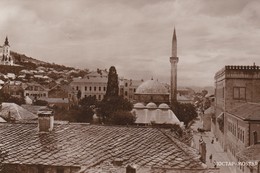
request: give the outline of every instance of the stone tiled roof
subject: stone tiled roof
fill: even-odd
[[[244,104],[239,106],[227,112],[229,113],[240,118],[244,120],[260,120],[260,104],[258,103],[246,103]]]
[[[113,163],[114,159],[119,159],[123,160],[122,166],[130,164],[136,164],[141,167],[161,167],[193,169],[203,168],[201,163],[198,159],[198,155],[189,147],[183,143],[160,130],[156,128],[136,127],[105,126],[82,124],[55,124],[53,132],[45,133],[38,133],[37,124],[16,124],[0,123],[0,145],[3,152],[7,152],[5,163],[12,164],[36,164],[58,166],[80,166],[87,169],[91,169],[106,162]]]

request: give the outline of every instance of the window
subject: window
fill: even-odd
[[[92,89],[91,85],[89,88],[90,92]]]
[[[101,91],[101,87],[99,87],[99,91]]]
[[[98,99],[101,100],[101,95],[98,95]]]
[[[79,90],[79,88],[80,87],[76,86],[76,90]]]
[[[85,86],[85,91],[87,91],[87,86]]]
[[[103,90],[106,91],[106,87],[104,87]]]
[[[126,90],[125,92],[125,96],[129,95],[128,94]]]
[[[96,87],[94,87],[94,91],[96,91]]]
[[[129,86],[128,85],[128,83],[125,83],[125,87]]]
[[[233,90],[233,97],[234,99],[238,99],[242,100],[246,99],[246,88],[244,87],[234,87]]]

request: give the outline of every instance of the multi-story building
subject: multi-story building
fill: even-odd
[[[70,94],[71,96],[76,95],[77,95],[78,92],[81,92],[81,99],[89,96],[93,96],[96,97],[97,100],[102,100],[106,94],[107,84],[108,79],[107,72],[103,71],[106,73],[99,73],[93,72],[83,78],[76,78],[70,83],[72,90]]]
[[[102,100],[104,97],[106,93],[108,78],[108,72],[105,70],[98,70],[88,74],[83,78],[75,78],[70,84],[70,85],[72,89],[71,93],[68,95],[73,96],[75,96],[80,90],[81,94],[81,99],[90,96],[94,96],[98,100]],[[143,82],[140,80],[130,80],[121,78],[120,80],[119,78],[119,85],[120,91],[119,89],[119,94],[130,101],[133,101],[134,97],[134,92],[135,94],[136,88]]]
[[[121,78],[120,80],[119,78],[119,95],[124,97],[126,99],[130,101],[134,101],[134,93],[135,93],[137,88],[143,83],[143,80],[139,80],[125,79]]]
[[[252,144],[252,134],[256,131],[259,137],[260,131],[260,105],[256,103],[260,103],[260,66],[226,66],[215,74],[215,115],[212,119],[212,130],[218,140],[221,144],[224,150],[228,152],[231,159],[236,160],[236,152]]]
[[[28,96],[33,98],[34,99],[43,98],[47,98],[48,96],[48,90],[43,87],[42,85],[35,83],[28,83],[26,88],[24,90],[24,96]]]

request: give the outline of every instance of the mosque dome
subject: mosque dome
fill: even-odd
[[[149,103],[145,106],[149,109],[157,109],[157,105],[155,103],[151,102]]]
[[[134,104],[134,109],[145,109],[147,107],[143,106],[145,105],[141,103],[138,103]]]
[[[169,94],[169,93],[166,87],[161,83],[155,80],[150,80],[146,81],[139,86],[136,91],[136,94]]]
[[[163,103],[161,104],[160,104],[158,108],[161,109],[170,109],[170,108],[167,104]]]

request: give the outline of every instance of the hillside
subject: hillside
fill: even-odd
[[[52,68],[58,71],[67,70],[74,70],[76,69],[72,67],[68,67],[63,65],[57,65],[59,64],[45,62],[31,57],[25,56],[27,55],[22,54],[12,51],[11,52],[11,56],[13,57],[14,61],[14,63],[25,67],[27,69],[35,69],[40,66],[51,68]]]

